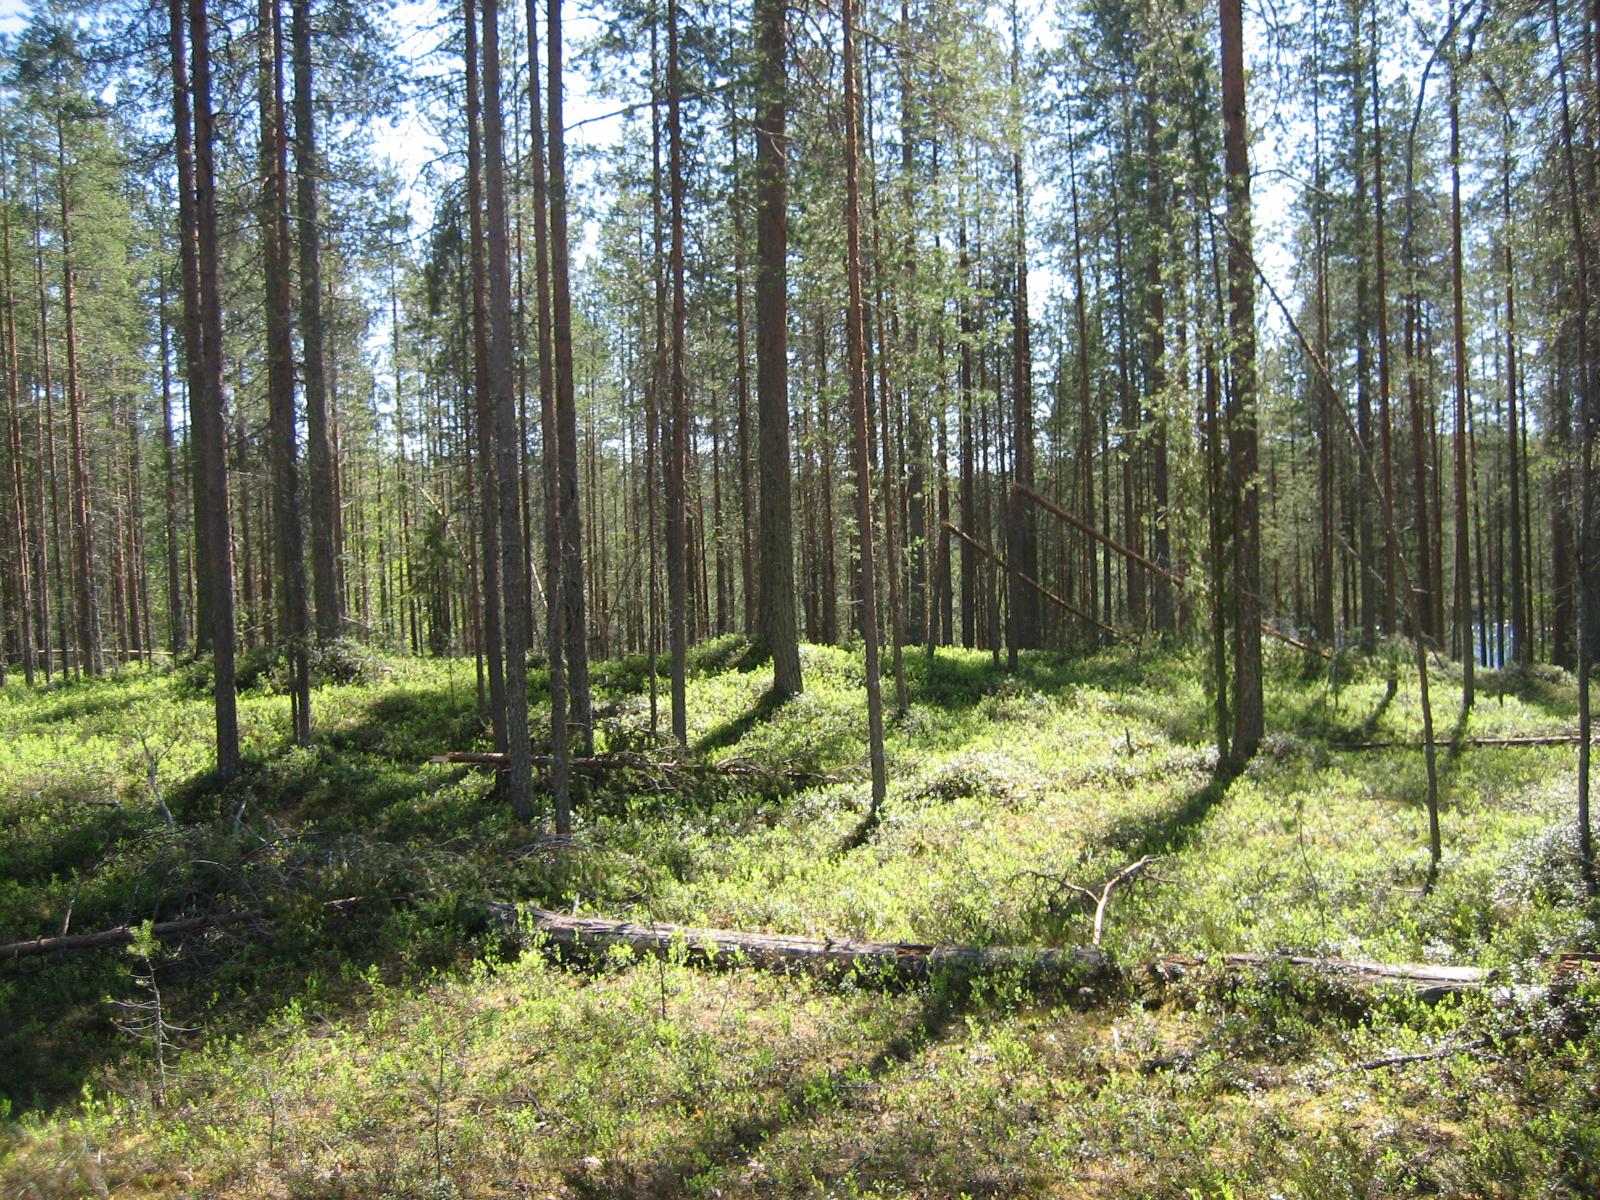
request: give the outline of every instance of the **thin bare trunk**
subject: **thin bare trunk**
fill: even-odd
[[[872,815],[878,812],[885,798],[886,780],[873,544],[872,478],[866,388],[865,333],[860,226],[860,193],[858,177],[859,117],[855,59],[854,0],[842,0],[847,249],[846,270],[848,285],[847,336],[855,463],[862,609],[861,626],[864,642],[872,790]]]

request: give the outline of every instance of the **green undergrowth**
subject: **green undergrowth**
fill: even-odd
[[[246,771],[223,786],[209,775],[210,682],[205,664],[0,694],[0,942],[228,911],[235,921],[184,939],[0,964],[0,1187],[9,1195],[440,1196],[1229,1196],[1590,1195],[1600,1184],[1599,1000],[1581,989],[1553,1008],[1341,995],[1289,974],[1242,980],[1204,969],[1177,987],[1044,996],[1003,975],[884,993],[866,978],[835,984],[611,958],[563,965],[486,922],[488,898],[623,918],[833,937],[1046,947],[1088,942],[1093,913],[1081,896],[1145,855],[1156,861],[1107,903],[1104,949],[1129,968],[1156,954],[1261,951],[1487,966],[1508,983],[1539,984],[1557,951],[1594,949],[1570,817],[1576,762],[1571,746],[1474,748],[1465,739],[1570,731],[1577,711],[1571,679],[1557,672],[1479,673],[1477,706],[1458,720],[1458,677],[1434,670],[1445,861],[1430,893],[1421,751],[1348,747],[1420,739],[1420,709],[1402,650],[1309,673],[1298,653],[1270,650],[1266,744],[1242,774],[1218,777],[1202,655],[1186,650],[1024,656],[1014,674],[974,651],[906,652],[910,705],[888,721],[889,797],[871,811],[859,652],[803,647],[805,694],[776,705],[747,642],[729,637],[695,648],[688,679],[690,756],[807,773],[804,786],[771,773],[733,778],[671,770],[603,776],[583,788],[570,847],[511,819],[485,772],[425,762],[445,750],[488,749],[472,661],[387,660],[339,646],[319,666],[313,747],[293,748],[271,658],[247,655],[240,709]],[[595,665],[597,749],[649,750],[670,727],[665,686],[652,730],[643,657]],[[536,659],[530,685],[537,729],[545,677]]]

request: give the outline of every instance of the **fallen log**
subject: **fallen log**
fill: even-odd
[[[98,932],[54,937],[44,937],[0,946],[0,959],[19,959],[32,956],[85,949],[92,949],[132,943],[138,927],[124,925]],[[259,909],[229,912],[156,923],[151,928],[155,936],[164,938],[253,919],[261,915]]]
[[[527,918],[550,945],[590,952],[621,944],[653,957],[668,957],[677,946],[688,962],[717,969],[742,966],[835,979],[854,973],[868,979],[899,985],[922,981],[944,972],[962,975],[1001,969],[1020,969],[1033,981],[1051,980],[1085,986],[1110,980],[1116,974],[1108,958],[1095,947],[1043,948],[983,947],[825,939],[683,926],[674,924],[619,921],[557,913],[535,907],[491,902],[491,915],[511,924]]]
[[[835,979],[856,971],[861,979],[891,986],[922,982],[944,971],[960,976],[1001,969],[1022,969],[1030,986],[1069,984],[1096,993],[1102,986],[1125,981],[1170,985],[1206,967],[1231,975],[1263,975],[1287,969],[1354,992],[1382,989],[1407,990],[1429,1003],[1454,995],[1488,990],[1496,1004],[1527,1004],[1566,992],[1583,979],[1600,975],[1600,954],[1562,953],[1553,960],[1550,987],[1501,984],[1484,968],[1281,954],[1162,955],[1123,970],[1096,945],[1059,948],[961,946],[824,939],[578,916],[492,900],[490,918],[509,925],[529,921],[549,946],[592,953],[619,944],[653,957],[668,957],[677,946],[688,964],[722,970],[742,966]]]
[[[489,918],[511,928],[530,923],[547,945],[586,954],[622,944],[650,957],[665,958],[679,952],[690,965],[719,969],[747,967],[837,980],[852,974],[864,983],[890,987],[923,982],[945,973],[962,976],[1001,970],[1021,971],[1029,987],[1072,986],[1091,999],[1102,986],[1128,980],[1165,987],[1208,968],[1229,975],[1264,975],[1283,968],[1353,990],[1403,988],[1430,1002],[1461,993],[1489,990],[1497,1004],[1524,1004],[1559,995],[1600,974],[1600,954],[1567,952],[1554,958],[1550,986],[1498,986],[1490,972],[1478,967],[1376,961],[1281,954],[1162,955],[1124,970],[1095,945],[1059,948],[945,945],[805,937],[576,916],[508,902],[489,901]],[[127,944],[133,940],[137,927],[126,925],[93,933],[41,938],[0,946],[0,960]],[[162,938],[261,919],[264,911],[252,908],[153,924],[152,934]],[[343,910],[362,902],[359,896],[324,903],[328,910]]]
[[[91,933],[39,938],[0,946],[0,960],[13,960],[40,955],[110,947],[132,943],[137,933],[139,926],[123,925]],[[155,923],[151,926],[151,933],[158,938],[169,938],[204,930],[259,920],[266,915],[261,908],[229,911]],[[361,897],[349,897],[326,902],[323,908],[337,911],[353,907],[361,902]]]
[[[1359,989],[1394,987],[1413,991],[1422,999],[1432,1001],[1454,994],[1481,990],[1489,980],[1489,972],[1477,967],[1411,963],[1384,963],[1367,960],[1279,954],[1229,953],[1213,955],[1162,955],[1146,964],[1146,976],[1163,985],[1177,982],[1203,968],[1218,969],[1227,974],[1260,975],[1284,967],[1334,984]]]

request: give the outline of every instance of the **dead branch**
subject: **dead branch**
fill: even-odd
[[[1156,856],[1147,855],[1136,861],[1123,867],[1107,879],[1097,891],[1071,881],[1036,871],[1032,874],[1051,883],[1060,891],[1069,892],[1080,897],[1094,907],[1091,945],[1098,948],[1102,942],[1105,914],[1111,898],[1116,889],[1137,879],[1160,859]]]
[[[0,946],[0,959],[17,959],[38,955],[132,943],[135,936],[136,927],[125,925],[97,932],[54,937],[44,937]],[[243,910],[157,923],[152,926],[153,935],[160,937],[170,937],[254,919],[261,915],[260,910]]]
[[[1082,611],[1034,579],[1018,571],[1013,571],[1007,562],[993,550],[950,522],[945,520],[942,527],[990,559],[1003,570],[1015,574],[1018,579],[1069,613],[1096,626],[1116,638],[1122,638],[1121,632]]]
[[[1350,1064],[1343,1070],[1350,1071],[1378,1070],[1390,1067],[1445,1059],[1461,1053],[1476,1053],[1480,1056],[1499,1061],[1499,1055],[1482,1054],[1482,1048],[1489,1044],[1489,1039],[1480,1037],[1464,1043],[1452,1043],[1430,1052],[1392,1055]]]

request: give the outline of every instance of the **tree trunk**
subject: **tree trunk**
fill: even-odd
[[[1148,402],[1151,408],[1151,458],[1153,514],[1152,527],[1152,559],[1165,571],[1172,570],[1169,519],[1169,471],[1167,439],[1168,380],[1166,358],[1166,306],[1162,262],[1166,255],[1164,216],[1172,193],[1161,166],[1158,138],[1159,128],[1156,102],[1153,96],[1146,101],[1146,149],[1147,227],[1145,310],[1148,344],[1147,354]],[[1163,635],[1176,631],[1173,586],[1160,574],[1152,576],[1150,584],[1154,628]]]
[[[283,99],[280,0],[258,0],[258,93],[260,141],[262,255],[264,268],[270,437],[273,481],[274,557],[278,580],[278,638],[287,655],[291,681],[291,716],[294,740],[303,747],[311,744],[308,608],[299,473],[295,393],[285,125]]]
[[[504,602],[502,629],[505,656],[506,738],[510,767],[503,781],[508,801],[519,820],[530,820],[533,816],[526,652],[525,538],[522,531],[520,498],[516,483],[519,471],[518,435],[514,389],[509,250],[504,177],[498,0],[484,0],[481,11],[483,155],[487,255],[486,274],[488,297],[488,384],[493,403],[500,547],[501,589]]]
[[[319,169],[315,122],[310,0],[291,0],[291,32],[293,47],[295,157],[298,258],[300,277],[300,316],[307,437],[308,501],[317,636],[325,640],[339,636],[344,619],[335,536],[338,514],[334,506],[333,453],[329,430],[324,317],[321,281]]]
[[[1532,624],[1526,586],[1522,531],[1524,502],[1521,465],[1516,316],[1516,294],[1512,246],[1513,230],[1511,219],[1511,135],[1507,110],[1506,142],[1502,164],[1502,226],[1501,230],[1505,284],[1504,332],[1505,340],[1505,390],[1507,413],[1508,530],[1510,569],[1512,656],[1515,662],[1525,668],[1532,666]]]
[[[668,614],[671,661],[671,702],[673,735],[681,746],[687,746],[686,675],[687,636],[687,510],[688,425],[683,195],[684,191],[681,110],[681,84],[677,1],[667,0],[668,41],[667,82],[670,193],[670,236],[669,269],[672,293],[670,376],[669,446],[666,465]]]
[[[1561,139],[1567,189],[1567,211],[1577,263],[1576,277],[1579,402],[1577,581],[1577,668],[1579,737],[1576,806],[1579,859],[1586,893],[1591,899],[1600,893],[1600,877],[1595,866],[1590,807],[1591,737],[1592,725],[1590,686],[1596,602],[1596,577],[1600,575],[1600,549],[1597,545],[1594,515],[1593,447],[1596,419],[1592,377],[1589,280],[1589,250],[1576,172],[1574,138],[1561,33],[1561,11],[1557,0],[1551,0],[1552,37],[1556,48],[1561,110]]]
[[[1458,644],[1462,662],[1462,709],[1470,711],[1474,700],[1474,632],[1468,516],[1467,462],[1469,449],[1467,402],[1467,374],[1463,280],[1460,176],[1459,63],[1453,60],[1450,69],[1449,96],[1451,181],[1451,262],[1453,321],[1455,428],[1454,465],[1455,510],[1454,514],[1455,618]]]
[[[202,552],[199,573],[206,577],[214,674],[214,699],[217,740],[217,774],[223,778],[236,777],[241,767],[237,721],[232,563],[228,498],[222,346],[222,304],[214,155],[215,125],[212,107],[208,9],[206,0],[187,0],[193,63],[193,127],[197,290],[185,298],[199,308],[198,321],[191,316],[185,326],[198,331],[200,343],[199,387],[191,397],[192,421],[198,438],[204,523],[196,534]]]
[[[1257,463],[1255,329],[1250,185],[1245,112],[1245,87],[1240,0],[1219,0],[1222,54],[1222,84],[1227,208],[1228,320],[1232,380],[1227,404],[1227,426],[1234,507],[1233,601],[1234,627],[1234,725],[1231,757],[1237,765],[1251,758],[1259,745],[1264,724],[1260,622],[1260,523]]]
[[[529,101],[532,169],[533,173],[538,364],[541,407],[542,481],[545,521],[547,651],[550,686],[552,763],[550,777],[556,834],[563,837],[571,834],[572,811],[570,790],[569,693],[566,666],[567,650],[561,534],[561,497],[558,453],[559,425],[556,409],[555,363],[552,342],[548,186],[537,34],[538,25],[535,0],[526,0],[529,39]],[[652,732],[654,717],[654,662],[651,658]],[[652,546],[654,533],[652,512],[651,532]]]
[[[1019,13],[1015,0],[1010,11],[1012,40],[1010,63],[1012,118],[1015,122],[1010,167],[1013,196],[1015,287],[1011,353],[1013,416],[1013,479],[1027,488],[1034,485],[1035,449],[1028,279],[1027,217],[1024,184],[1023,146],[1025,138],[1022,94]],[[1018,585],[1017,574],[1038,577],[1038,545],[1036,519],[1030,507],[1013,497],[1008,508],[1009,555],[1014,571],[1008,597],[1012,612],[1012,666],[1018,649],[1035,649],[1042,645],[1040,600],[1034,590]]]
[[[1382,465],[1380,503],[1391,513],[1395,506],[1393,464],[1391,393],[1391,350],[1388,319],[1387,260],[1384,163],[1382,133],[1382,93],[1378,68],[1377,4],[1374,0],[1370,22],[1370,54],[1369,71],[1373,108],[1372,156],[1376,319],[1376,352],[1378,375],[1378,415]],[[1386,525],[1384,555],[1384,628],[1391,637],[1398,631],[1398,556],[1400,552],[1393,529]]]
[[[1068,157],[1071,189],[1074,305],[1079,413],[1078,457],[1083,511],[1091,521],[1095,513],[1095,491],[1094,472],[1096,441],[1092,402],[1087,305],[1078,181],[1076,145],[1069,130]],[[1082,543],[1080,570],[1083,580],[1084,608],[1094,622],[1101,616],[1098,574],[1094,542],[1085,536]],[[1091,647],[1099,638],[1093,627],[1085,631]],[[1110,597],[1106,597],[1109,616]]]
[[[63,286],[62,292],[67,358],[66,386],[69,418],[69,449],[72,469],[71,520],[76,560],[76,607],[78,644],[81,668],[93,676],[103,674],[104,664],[96,584],[93,511],[82,408],[83,404],[77,332],[76,275],[70,214],[71,189],[66,166],[64,112],[59,108],[56,114],[57,158]]]
[[[870,449],[869,444],[870,417],[866,397],[867,377],[860,226],[860,196],[858,176],[859,118],[855,57],[854,0],[842,0],[843,72],[846,184],[846,270],[848,290],[847,327],[848,365],[852,410],[862,609],[861,623],[864,645],[872,788],[871,815],[876,816],[884,800],[886,789],[883,724],[876,602]]]
[[[803,691],[795,604],[789,437],[787,294],[787,68],[788,10],[784,0],[755,0],[758,51],[756,168],[758,187],[756,301],[757,317],[757,391],[760,495],[759,506],[759,644],[773,659],[774,694],[782,699]]]
[[[12,500],[12,517],[16,554],[12,584],[17,602],[18,632],[25,683],[31,687],[35,681],[35,650],[32,609],[27,509],[19,396],[18,354],[13,267],[12,262],[10,160],[0,146],[0,259],[3,263],[5,295],[4,313],[5,377]]]
[[[500,510],[496,457],[495,412],[490,381],[488,337],[489,323],[483,218],[483,163],[477,22],[474,11],[464,15],[466,112],[468,149],[467,176],[469,231],[469,268],[471,279],[471,314],[474,410],[479,467],[479,520],[483,600],[484,650],[487,662],[492,733],[496,750],[507,752],[504,631],[505,609],[501,587]]]
[[[562,530],[562,559],[563,631],[571,723],[577,727],[579,753],[591,753],[593,748],[593,717],[589,677],[583,527],[578,501],[578,456],[574,386],[563,106],[563,66],[561,32],[561,0],[548,0],[548,102],[549,106],[548,201],[552,272],[552,332],[555,408],[557,420],[559,484],[558,505]]]

